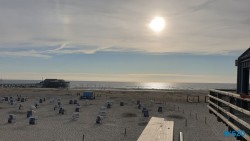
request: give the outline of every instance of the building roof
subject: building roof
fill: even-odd
[[[239,56],[238,60],[241,61],[247,59],[249,59],[250,57],[250,46],[243,54]]]

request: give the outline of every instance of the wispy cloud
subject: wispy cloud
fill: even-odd
[[[248,22],[250,10],[250,1],[218,0],[202,0],[178,1],[174,0],[166,1],[147,1],[143,0],[131,1],[117,1],[109,0],[105,2],[101,0],[83,1],[79,0],[71,1],[51,1],[47,0],[34,2],[30,0],[22,1],[16,1],[2,0],[0,3],[0,19],[5,19],[0,21],[0,47],[1,53],[5,56],[23,56],[47,58],[56,54],[73,54],[77,53],[92,54],[101,51],[125,51],[149,53],[170,53],[168,52],[181,53],[210,54],[227,54],[228,52],[245,50],[249,45],[250,28]],[[167,25],[165,31],[158,35],[154,34],[148,27],[148,24],[154,16],[163,16],[166,20]],[[14,48],[22,48],[24,43],[31,51],[28,53],[14,50],[11,52],[2,49],[10,44],[15,45]],[[41,47],[47,49],[40,50]]]
[[[28,51],[1,51],[0,54],[1,57],[34,57],[47,59],[51,57],[51,56],[43,54],[40,53],[32,50]]]

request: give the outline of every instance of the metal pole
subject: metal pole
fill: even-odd
[[[183,137],[183,133],[181,132],[180,131],[179,137],[179,141],[184,141]]]
[[[125,130],[124,136],[126,136],[126,127]]]
[[[84,135],[83,133],[82,141],[84,141]]]

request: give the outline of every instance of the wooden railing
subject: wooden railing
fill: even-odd
[[[215,114],[219,120],[217,121],[221,121],[236,131],[243,130],[247,133],[243,137],[245,140],[250,141],[250,135],[249,137],[250,131],[250,114],[249,107],[245,108],[238,106],[237,101],[242,101],[246,103],[250,103],[250,99],[246,99],[242,98],[237,94],[234,93],[217,90],[210,90],[210,94],[208,95],[209,99],[208,101],[209,103],[208,107],[210,112]]]

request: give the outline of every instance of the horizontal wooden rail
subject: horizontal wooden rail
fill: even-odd
[[[246,98],[242,98],[238,95],[240,94],[237,94],[229,92],[222,91],[213,89],[209,90],[211,91],[219,94],[225,95],[236,98],[242,100],[250,102],[250,99]]]
[[[209,100],[208,102],[223,112],[238,122],[249,129],[250,129],[250,124],[246,122],[234,115],[224,109],[220,107],[216,104]]]
[[[250,111],[244,109],[234,105],[228,102],[218,98],[211,95],[208,95],[209,97],[221,102],[227,105],[228,106],[229,106],[234,109],[247,115],[250,116]]]
[[[214,111],[214,115],[215,114],[222,119],[225,123],[231,127],[236,131],[240,131],[241,129],[235,125],[227,119],[222,115],[215,110],[210,106],[209,105],[207,106],[213,113]],[[246,133],[244,137],[242,138],[244,138],[248,141],[250,141],[250,136]]]

